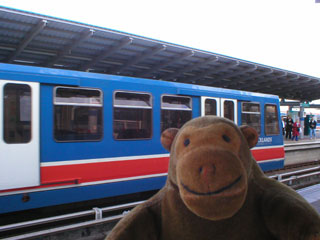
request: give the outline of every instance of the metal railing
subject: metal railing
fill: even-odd
[[[292,143],[288,143],[284,144],[284,146],[285,152],[301,150],[314,149],[315,149],[319,148],[320,144],[320,141],[316,140],[318,141],[312,142],[306,142]]]
[[[290,172],[269,176],[269,178],[273,178],[278,180],[280,182],[284,183],[289,182],[289,185],[291,185],[293,180],[297,180],[302,179],[308,177],[315,176],[320,174],[320,171],[316,171],[319,170],[320,170],[320,166],[316,166],[318,167],[314,167]],[[307,174],[302,174],[307,172],[311,172]],[[300,175],[301,174],[303,175]]]
[[[20,229],[35,226],[67,220],[72,219],[89,216],[91,215],[95,215],[95,220],[92,221],[94,222],[103,219],[102,216],[103,213],[132,208],[144,202],[145,201],[139,201],[135,202],[124,204],[109,207],[101,208],[94,208],[91,210],[83,211],[75,213],[67,214],[62,215],[53,217],[45,218],[29,221],[19,223],[0,226],[0,233],[2,232]],[[106,218],[105,217],[106,221],[109,219],[113,221],[117,220],[117,216],[120,216],[119,220],[125,213],[124,211],[124,213],[119,215]]]
[[[35,220],[12,224],[0,226],[0,233],[15,230],[26,228],[34,226],[40,226],[45,224],[56,223],[61,221],[86,217],[94,215],[95,219],[84,222],[71,224],[66,226],[55,227],[50,229],[42,230],[36,232],[28,233],[17,236],[6,238],[7,239],[29,239],[46,236],[54,233],[54,234],[92,226],[101,223],[109,223],[117,221],[121,219],[128,211],[125,211],[120,214],[112,216],[107,217],[103,217],[103,213],[106,213],[119,210],[126,210],[130,209],[146,201],[138,201],[130,203],[113,206],[102,208],[94,208],[91,210],[84,211],[52,217]],[[277,174],[268,177],[278,180],[280,182],[285,183],[289,182],[289,185],[295,180],[313,176],[320,175],[320,166],[285,173]]]

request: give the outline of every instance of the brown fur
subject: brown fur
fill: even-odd
[[[180,131],[172,129],[164,131],[161,139],[163,146],[170,151],[170,158],[168,178],[166,185],[151,199],[137,207],[122,219],[108,236],[108,240],[136,239],[143,240],[163,239],[168,240],[194,240],[257,239],[261,240],[284,239],[295,239],[320,240],[320,218],[318,213],[297,193],[279,182],[266,178],[252,156],[250,150],[257,142],[257,132],[252,128],[247,126],[239,128],[226,119],[215,117],[202,117],[187,122]]]

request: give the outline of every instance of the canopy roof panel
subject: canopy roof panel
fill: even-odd
[[[234,58],[218,54],[156,40],[99,27],[12,9],[0,7],[0,62],[64,69],[93,72],[179,82],[273,94],[279,95],[279,97],[306,101],[320,99],[320,79],[315,77]]]

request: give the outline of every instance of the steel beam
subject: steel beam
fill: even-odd
[[[254,73],[250,76],[249,77],[245,77],[245,79],[246,81],[252,79],[257,78],[268,75],[272,74],[274,72],[273,69],[269,68],[265,71],[257,74]]]
[[[239,80],[232,80],[228,79],[231,78],[236,75],[241,75],[245,73],[254,71],[258,68],[255,64],[254,67],[250,68],[246,68],[246,69],[240,71],[236,71],[232,73],[229,73],[225,75],[220,77],[221,78],[214,79],[215,85],[215,86],[220,87],[230,87],[230,83],[236,84],[239,83]],[[210,85],[210,82],[209,83]]]
[[[41,31],[47,24],[47,20],[40,20],[36,26],[28,33],[19,45],[14,52],[11,53],[7,60],[8,63],[12,63],[15,59],[26,47],[34,38],[34,37],[38,35]]]
[[[300,82],[296,82],[296,80],[300,78],[300,76],[296,75],[293,77],[288,79],[288,78],[284,80],[280,80],[278,81],[277,79],[277,84],[276,82],[273,86],[274,89],[276,89],[280,87],[282,88],[283,87],[288,87],[289,84],[291,90],[292,86],[297,86],[301,84]]]
[[[256,74],[255,73],[248,77],[238,78],[234,79],[232,82],[227,84],[227,87],[231,87],[231,88],[239,85],[239,80],[240,82],[240,84],[244,84],[248,85],[251,84],[251,81],[248,80],[253,79],[266,76],[267,75],[269,75],[273,73],[273,71],[270,67],[267,71]],[[240,89],[245,89],[243,88],[242,88]]]
[[[309,82],[311,81],[306,81],[308,82],[304,82],[309,84],[305,84],[301,83],[303,84],[300,83],[299,85],[290,86],[290,90],[307,90],[305,89],[317,90],[317,87],[320,87],[316,85],[320,85],[320,82],[319,81],[311,83]]]
[[[199,62],[195,64],[188,65],[187,67],[183,68],[180,69],[174,72],[164,76],[162,79],[167,80],[173,79],[177,76],[182,75],[185,73],[192,71],[192,70],[208,64],[210,63],[219,61],[219,57],[215,56],[211,56],[213,57],[210,57],[201,62]]]
[[[73,49],[81,43],[93,35],[94,31],[93,29],[85,29],[78,37],[74,39],[61,50],[59,51],[53,59],[46,64],[46,67],[51,67],[56,63],[63,57],[67,54],[71,52],[72,48]]]
[[[239,90],[239,84],[244,85],[242,84],[246,84],[246,86],[248,86],[253,83],[251,82],[253,81],[248,81],[255,78],[263,77],[267,75],[269,75],[273,73],[273,70],[270,68],[266,70],[268,71],[259,72],[261,73],[255,74],[255,73],[247,77],[246,76],[233,79],[231,83],[227,83],[227,87],[229,88],[238,87]],[[241,87],[240,88],[240,89],[245,90],[245,88]]]
[[[96,64],[124,47],[129,45],[132,44],[133,40],[134,39],[130,37],[126,37],[119,41],[118,43],[111,47],[106,47],[100,54],[96,56],[90,61],[86,63],[82,64],[82,67],[81,65],[80,70],[84,71],[88,71],[90,67],[94,66]]]
[[[202,73],[194,77],[187,79],[186,82],[190,82],[195,83],[198,79],[202,79],[197,83],[202,84],[207,81],[204,79],[205,77],[215,73],[218,73],[225,70],[239,66],[240,62],[237,60],[236,60],[231,64],[227,64],[221,67],[217,67],[217,68],[205,71]]]
[[[147,50],[135,57],[134,57],[125,63],[121,66],[111,71],[111,74],[119,74],[127,68],[137,63],[158,53],[159,52],[166,50],[166,46],[164,45],[157,45],[157,46]]]
[[[224,75],[214,79],[215,81],[219,81],[221,80],[230,78],[234,76],[241,75],[248,72],[252,72],[256,70],[258,67],[255,65],[253,65],[253,67],[246,68],[242,70],[238,71],[235,71],[231,73],[228,73]]]
[[[194,51],[186,51],[185,53],[179,54],[172,58],[167,60],[168,61],[159,62],[161,63],[157,64],[149,69],[150,70],[145,71],[138,75],[141,77],[144,77],[149,75],[169,65],[182,60],[186,58],[190,57],[194,55]]]
[[[257,79],[255,82],[256,86],[246,88],[249,90],[247,91],[260,91],[264,89],[265,85],[262,83],[270,83],[270,81],[280,81],[277,79],[282,78],[287,76],[287,72],[281,72],[280,75],[274,75],[271,79],[267,77],[263,77],[262,79]]]

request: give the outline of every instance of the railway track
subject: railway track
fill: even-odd
[[[304,168],[287,172],[282,172],[276,173],[272,175],[268,175],[269,178],[272,178],[277,180],[291,187],[296,190],[299,189],[312,185],[319,183],[320,183],[320,165],[317,165],[317,166],[305,168],[305,165]]]
[[[103,239],[118,221],[129,211],[134,207],[143,202],[144,201],[140,201],[104,208],[94,208],[91,210],[85,211],[53,217],[2,226],[0,226],[0,239],[10,239],[14,240],[25,239],[41,239],[45,240],[58,239],[77,239],[94,240]],[[320,165],[307,168],[286,172],[280,172],[268,175],[268,177],[275,179],[296,189],[315,184],[320,182]]]
[[[102,208],[94,208],[91,210],[84,211],[52,217],[18,223],[2,226],[0,226],[0,239],[10,239],[14,240],[25,239],[78,239],[94,235],[94,239],[104,238],[106,233],[111,230],[114,225],[130,210],[145,201],[139,201],[135,202]],[[74,222],[73,224],[65,224],[69,221]]]
[[[301,165],[301,161],[305,165],[311,164],[320,160],[320,141],[304,141],[306,140],[297,143],[291,142],[293,143],[287,143],[284,145],[285,153],[285,164],[286,168],[292,168],[297,167]]]
[[[0,226],[0,239],[41,239],[45,240],[60,239],[74,239],[93,240],[103,239],[118,221],[129,211],[134,207],[144,201],[138,201],[104,208],[94,208],[91,210],[84,211],[52,217],[23,222]],[[275,179],[295,189],[298,189],[315,184],[320,183],[320,159],[307,161],[302,164],[292,162],[284,168],[280,170],[267,172],[266,175],[270,178]],[[320,147],[320,142],[314,142],[312,143],[288,144],[285,145],[286,156],[291,153],[296,154],[301,154],[299,152],[306,150],[313,150],[318,151]],[[320,155],[316,155],[319,159]]]

